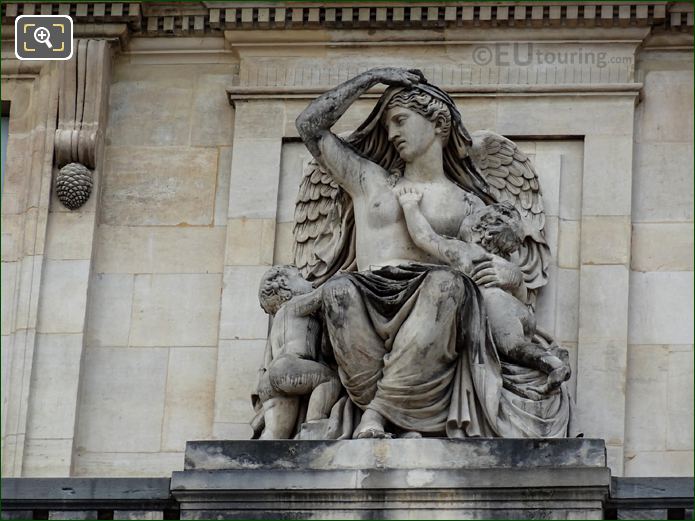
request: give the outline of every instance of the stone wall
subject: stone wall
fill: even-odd
[[[282,30],[264,23],[264,9],[226,9],[189,8],[173,14],[156,5],[113,12],[118,4],[108,4],[111,24],[100,29],[113,45],[105,129],[93,196],[83,208],[70,212],[50,193],[58,68],[49,64],[29,69],[12,59],[11,40],[3,40],[2,98],[11,100],[10,142],[2,200],[3,476],[165,476],[182,467],[185,441],[195,439],[244,439],[249,437],[250,401],[267,334],[267,318],[257,303],[257,281],[270,264],[291,262],[293,204],[306,152],[292,123],[311,98],[366,67],[386,65],[417,67],[454,97],[470,130],[489,128],[514,139],[534,159],[542,183],[553,262],[550,282],[538,302],[539,322],[571,351],[579,426],[587,436],[605,438],[614,476],[685,476],[693,474],[693,148],[692,11],[666,13],[664,3],[626,12],[594,11],[595,20],[611,20],[606,28],[573,22],[571,6],[553,18],[555,11],[530,9],[513,19],[476,7],[469,21],[466,6],[441,10],[441,25],[428,9],[387,31],[390,41],[384,41],[379,10],[341,14],[333,26],[328,9],[315,21],[311,9],[295,8]],[[606,53],[607,66],[504,62],[510,40],[531,41],[536,51],[566,56]],[[374,94],[359,101],[336,126],[339,132],[353,130],[372,109]],[[76,36],[93,37],[94,9],[80,18],[75,8]],[[497,59],[482,65],[473,53],[483,46]],[[3,39],[13,16],[3,4]],[[392,10],[383,23],[398,24],[399,11]]]

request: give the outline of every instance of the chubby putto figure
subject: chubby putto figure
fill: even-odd
[[[291,439],[296,426],[302,396],[309,396],[305,422],[310,422],[326,418],[340,393],[341,387],[337,374],[326,365],[318,361],[322,338],[321,323],[312,313],[321,303],[311,297],[313,286],[301,276],[296,267],[287,265],[274,267],[267,271],[262,278],[259,290],[259,299],[261,306],[272,318],[272,325],[267,342],[264,363],[260,370],[257,393],[262,405],[265,427],[260,439]],[[293,305],[299,296],[304,296],[302,305]]]

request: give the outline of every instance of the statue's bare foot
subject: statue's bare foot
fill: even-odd
[[[370,438],[391,438],[392,434],[385,432],[385,419],[378,413],[368,408],[363,414],[362,419],[355,432],[355,438],[359,439]]]
[[[414,431],[409,431],[402,433],[399,438],[408,439],[415,439],[422,438],[422,434],[420,432]]]

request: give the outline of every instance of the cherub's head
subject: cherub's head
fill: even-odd
[[[488,205],[479,209],[470,216],[470,228],[473,241],[478,243],[490,253],[505,257],[517,250],[521,245],[525,237],[524,230],[520,214],[509,202],[502,202]]]
[[[304,279],[296,267],[289,265],[272,266],[262,277],[259,290],[259,297],[260,305],[266,313],[273,315],[278,311],[283,304],[295,296],[310,292],[313,288],[310,282]]]

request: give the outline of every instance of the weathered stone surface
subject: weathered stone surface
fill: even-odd
[[[155,274],[153,275],[136,275],[134,284],[133,315],[129,344],[135,346],[216,346],[219,315],[219,297],[221,289],[221,274]]]
[[[170,350],[167,375],[166,395],[162,428],[162,450],[179,452],[183,450],[187,440],[211,438],[212,433],[214,392],[215,386],[215,371],[218,349],[198,347],[190,348],[180,347]]]
[[[216,177],[218,149],[211,148],[110,146],[106,151],[106,171],[103,179],[101,217],[102,223],[116,225],[207,225],[212,224]]]
[[[115,226],[103,225],[98,228],[97,243],[98,252],[96,256],[95,271],[101,273],[222,273],[225,231],[223,226],[206,227],[198,226],[182,227],[148,226]]]
[[[173,473],[172,494],[180,502],[182,519],[238,518],[284,518],[304,517],[320,519],[460,518],[477,519],[494,517],[509,518],[574,518],[601,519],[601,500],[608,491],[609,474],[605,466],[605,452],[601,440],[475,440],[416,439],[412,440],[349,440],[325,442],[292,441],[192,442],[187,447],[187,470]]]
[[[77,437],[77,444],[81,451],[103,452],[105,459],[116,457],[112,454],[107,457],[107,453],[135,453],[141,451],[159,452],[161,445],[161,429],[164,410],[168,350],[161,348],[100,348],[86,350],[84,364],[84,376]],[[101,475],[111,475],[106,467]],[[127,469],[123,467],[121,475],[128,475]],[[120,378],[111,378],[116,373]],[[96,469],[92,468],[92,476]]]
[[[693,344],[693,272],[630,272],[629,324],[629,340],[631,344]]]
[[[132,314],[134,275],[121,273],[95,273],[90,282],[90,294],[89,307],[87,311],[86,338],[86,345],[94,347],[103,346],[107,347],[128,346],[130,337]]]
[[[89,260],[49,260],[45,262],[43,277],[41,282],[42,288],[39,306],[38,331],[44,333],[81,333],[84,327],[90,264]]]
[[[603,440],[583,438],[557,439],[423,439],[404,439],[315,441],[305,440],[189,441],[186,447],[185,470],[293,470],[398,469],[464,469],[493,468],[497,469],[554,468],[605,467],[605,449]]]
[[[689,223],[633,223],[632,228],[631,261],[631,270],[640,272],[669,271],[693,271],[693,239],[694,233],[693,222]]]

